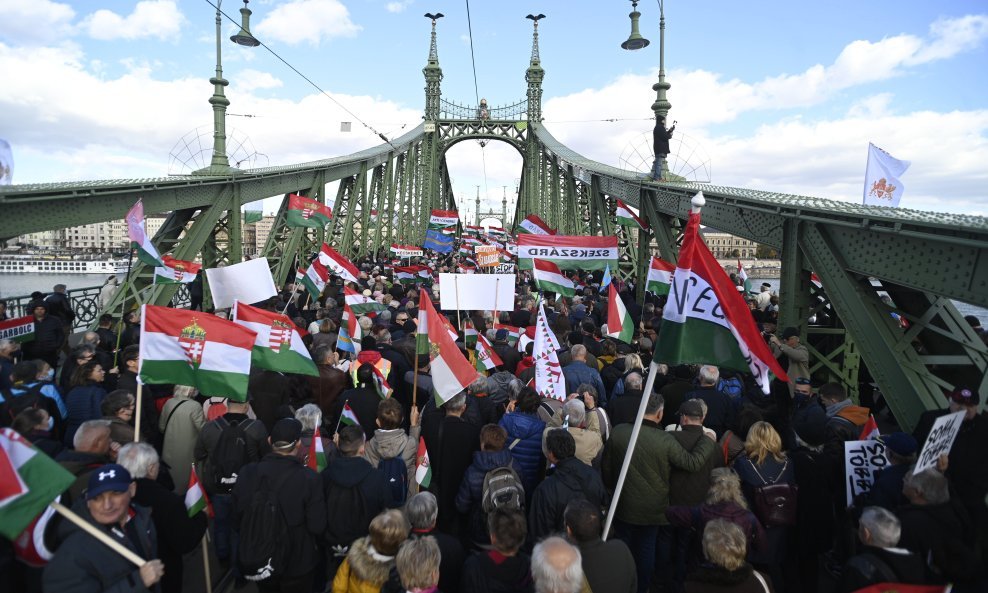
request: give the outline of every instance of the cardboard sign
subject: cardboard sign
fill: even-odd
[[[439,273],[440,293],[440,306],[442,310],[508,310],[514,308],[515,274],[457,274]]]
[[[958,433],[965,414],[964,410],[945,415],[936,420],[924,444],[915,466],[914,474],[917,474],[930,467],[935,467],[939,457],[944,454],[948,454]]]
[[[503,263],[498,265],[494,268],[493,272],[497,274],[514,274],[515,272],[516,265],[512,263]]]
[[[497,247],[488,245],[480,245],[475,247],[476,260],[479,267],[497,267],[500,263],[500,254],[498,251]]]
[[[848,441],[844,443],[845,451],[845,478],[847,506],[852,506],[854,500],[858,495],[869,492],[873,486],[875,474],[880,470],[888,466],[889,462],[886,456],[884,443],[877,440],[869,439],[870,440]]]

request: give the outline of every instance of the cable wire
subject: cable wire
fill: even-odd
[[[472,25],[469,0],[465,0],[466,6],[466,11],[468,23],[468,30],[470,45],[473,76],[475,88],[475,99],[478,106],[480,102],[479,95],[479,87],[477,81],[477,72],[474,53],[474,46],[472,34]]]

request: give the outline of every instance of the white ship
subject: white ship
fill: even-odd
[[[67,256],[18,255],[0,255],[0,274],[27,273],[84,274],[117,274],[126,273],[128,263],[126,259],[80,259]]]

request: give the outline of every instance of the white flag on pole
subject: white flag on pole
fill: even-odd
[[[863,193],[863,205],[889,206],[898,207],[904,188],[899,178],[910,166],[910,161],[900,160],[893,157],[888,153],[869,142],[869,149]]]
[[[263,257],[224,267],[204,270],[212,296],[214,305],[217,309],[228,308],[232,307],[235,299],[246,303],[256,303],[277,295],[275,284],[266,258]]]

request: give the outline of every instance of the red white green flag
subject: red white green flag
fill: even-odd
[[[863,427],[858,439],[859,440],[876,440],[880,438],[880,431],[874,416],[870,414],[868,419]]]
[[[431,372],[438,407],[462,391],[477,378],[476,370],[464,356],[456,345],[455,338],[451,336],[446,324],[442,323],[442,317],[435,309],[431,300],[423,289],[420,299],[420,328],[423,313],[427,335],[427,352],[430,358]]]
[[[193,517],[200,512],[205,510],[210,518],[214,515],[206,493],[197,475],[194,463],[191,468],[189,480],[184,500],[185,505],[189,517]]]
[[[464,322],[464,343],[467,349],[475,349],[477,346],[478,336],[479,334],[473,323],[472,319],[468,317]]]
[[[361,294],[349,287],[345,287],[345,302],[356,315],[368,315],[373,317],[376,313],[387,309],[387,306]]]
[[[624,303],[618,293],[614,283],[610,283],[609,292],[606,323],[608,330],[607,336],[615,338],[627,343],[631,343],[634,331],[634,323]]]
[[[744,301],[705,244],[699,234],[700,218],[699,207],[695,207],[690,214],[667,302],[663,311],[663,319],[653,358],[655,362],[671,365],[690,364],[711,364],[740,371],[751,371],[765,394],[770,392],[771,373],[785,381],[790,380],[772,354],[757,328]],[[703,205],[702,193],[698,193],[693,202]]]
[[[432,472],[427,449],[423,437],[420,437],[416,459],[416,466],[415,481],[423,488],[428,488],[431,482]]]
[[[360,272],[350,260],[323,242],[319,255],[318,261],[325,266],[330,273],[340,277],[349,282],[358,282]]]
[[[164,266],[154,267],[153,284],[183,284],[192,282],[201,268],[201,264],[197,264],[193,262],[175,259],[168,255],[161,256]]]
[[[672,275],[675,270],[675,265],[660,258],[652,256],[650,266],[647,274],[645,291],[658,295],[668,295],[672,279]]]
[[[571,297],[575,295],[575,287],[572,280],[563,275],[558,266],[551,261],[542,259],[533,259],[533,274],[536,285],[539,291],[551,291],[563,296]]]
[[[164,264],[157,249],[152,243],[145,230],[145,218],[142,200],[139,199],[127,213],[125,218],[128,228],[128,237],[137,253],[138,259],[147,265],[152,266],[163,266]]]
[[[458,212],[455,210],[444,210],[432,209],[428,229],[437,230],[444,230],[453,227],[455,228],[459,222]]]
[[[258,308],[236,301],[233,308],[232,321],[257,333],[252,351],[252,363],[258,367],[285,373],[319,376],[319,373],[302,339],[307,332],[296,327],[294,323],[287,315]]]
[[[299,269],[296,275],[296,282],[301,284],[309,293],[313,300],[317,300],[320,296],[325,287],[329,277],[329,273],[326,267],[317,259],[313,260],[309,267],[305,270]]]
[[[21,317],[0,321],[0,339],[8,339],[15,342],[26,342],[34,339],[34,319],[33,315],[27,315]]]
[[[350,426],[359,426],[359,421],[353,409],[350,407],[348,402],[346,402],[341,416],[340,423]]]
[[[609,265],[616,270],[618,266],[618,236],[577,236],[525,234],[518,237],[518,264],[520,269],[533,269],[533,259],[550,260],[561,269],[582,271],[598,269],[603,270]]]
[[[324,228],[332,218],[332,213],[330,208],[318,200],[294,194],[290,194],[285,220],[285,224],[290,227]]]
[[[556,235],[556,230],[551,228],[546,222],[536,215],[530,214],[518,224],[517,231],[520,234]]]
[[[176,384],[194,386],[205,396],[225,397],[240,402],[246,401],[248,380],[256,332],[235,323],[207,313],[149,305],[143,305],[139,355],[139,379],[146,384]]]
[[[648,227],[642,220],[629,206],[619,199],[618,200],[615,214],[616,218],[616,224],[624,226],[636,226],[639,228],[644,229]]]
[[[308,453],[307,466],[311,469],[317,472],[322,472],[328,465],[327,460],[318,426],[314,430]]]
[[[508,332],[507,339],[507,343],[512,346],[517,344],[523,332],[522,328],[498,323],[494,323],[492,327],[496,330],[504,329]]]
[[[12,428],[0,428],[0,535],[14,541],[25,529],[52,501],[75,481],[75,477],[50,457],[36,448]]]
[[[493,349],[491,345],[484,336],[479,335],[477,339],[476,348],[476,369],[482,372],[491,370],[498,366],[503,365],[503,361]]]

